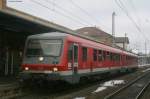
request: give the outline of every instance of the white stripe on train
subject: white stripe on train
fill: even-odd
[[[93,68],[92,70],[90,69],[86,69],[78,70],[77,73],[80,74],[88,73],[95,72],[102,72],[103,71],[116,70],[114,69],[118,70],[116,69],[127,68],[132,68],[137,66],[124,66],[122,67],[114,67],[100,68]],[[49,70],[44,71],[40,70],[42,71],[37,70],[39,71],[35,70],[29,70],[27,71],[23,71],[23,73],[42,73],[46,74],[55,73],[52,71],[47,71]],[[72,75],[73,73],[73,71],[71,70],[67,70],[69,71],[61,71],[55,72],[63,76]]]

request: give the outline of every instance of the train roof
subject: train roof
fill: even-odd
[[[69,34],[61,32],[51,32],[47,33],[39,34],[29,36],[28,39],[32,38],[33,39],[44,39],[42,38],[46,39],[54,37],[57,38],[55,37],[60,38],[64,38],[68,36],[73,36],[80,37],[80,38],[88,40],[93,41],[97,43],[102,44],[105,49],[109,49],[114,51],[112,52],[117,52],[121,53],[122,52],[124,54],[126,54],[137,57],[137,55],[133,53],[123,50],[110,46],[103,43],[97,40],[93,39],[92,38],[81,35],[75,34],[71,35],[73,34]]]
[[[57,32],[49,32],[51,33],[46,33],[33,35],[29,36],[28,39],[33,38],[33,39],[36,38],[36,39],[45,38],[46,40],[46,38],[59,37],[66,37],[68,34],[69,36],[69,34]]]

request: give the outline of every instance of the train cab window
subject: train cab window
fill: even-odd
[[[68,51],[68,61],[71,62],[73,57],[73,45],[70,45]]]
[[[100,49],[98,52],[98,61],[102,61],[103,59],[102,51]]]
[[[53,39],[55,40],[51,39],[47,40],[48,39],[42,39],[36,40],[38,39],[30,39],[27,43],[26,55],[29,56],[42,56],[40,55],[45,56],[56,56],[54,57],[58,56],[56,57],[60,56],[61,52],[62,42],[62,40],[56,39],[57,40]]]
[[[93,60],[96,61],[97,61],[97,50],[94,49],[93,54]]]
[[[82,49],[82,59],[83,61],[87,61],[87,49],[88,48],[84,47]]]

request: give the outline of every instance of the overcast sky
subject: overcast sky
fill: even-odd
[[[112,17],[112,13],[114,10],[116,14],[115,19],[115,35],[118,36],[124,36],[126,32],[129,38],[130,42],[130,46],[134,49],[139,49],[139,51],[144,51],[145,40],[147,43],[147,50],[150,50],[150,46],[149,42],[150,38],[150,32],[149,34],[150,28],[150,12],[148,11],[150,8],[150,0],[7,0],[7,6],[20,10],[25,12],[42,18],[50,21],[67,27],[72,29],[76,29],[89,26],[95,26],[105,31],[110,34],[111,34],[111,27],[112,21],[111,23]],[[126,15],[123,11],[127,12]],[[123,7],[123,10],[120,8],[121,7]],[[117,6],[117,2],[119,3]],[[120,4],[121,6],[119,7]],[[126,16],[128,15],[129,17]]]

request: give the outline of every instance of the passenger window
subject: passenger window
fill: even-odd
[[[113,57],[114,57],[114,61],[117,61],[117,54],[115,53]]]
[[[120,61],[120,55],[118,54],[116,54],[116,61]]]
[[[118,56],[118,61],[120,61],[121,57],[119,53]]]
[[[107,52],[107,60],[110,60],[110,54],[111,53]]]
[[[128,60],[128,56],[126,56],[126,60]]]
[[[113,53],[110,53],[110,60],[113,61]]]
[[[97,61],[97,50],[94,49],[93,56],[93,60],[96,61]]]
[[[113,53],[113,61],[116,61],[116,55],[117,54]]]
[[[87,61],[87,49],[88,48],[84,47],[82,49],[82,59],[83,61]]]
[[[106,53],[107,52],[103,51],[103,57],[105,61],[106,59]]]
[[[102,61],[103,59],[102,51],[100,49],[98,52],[98,61]]]

